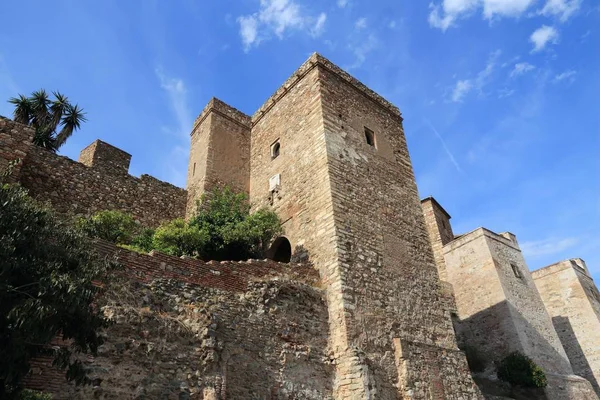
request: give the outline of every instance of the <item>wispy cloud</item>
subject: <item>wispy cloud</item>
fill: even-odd
[[[501,53],[500,49],[489,54],[489,56],[485,68],[479,72],[475,78],[471,79],[458,79],[452,92],[451,98],[453,102],[461,102],[468,93],[474,89],[478,91],[479,95],[484,95],[483,89],[490,81],[492,75],[496,67],[498,59]]]
[[[526,259],[527,258],[535,259],[541,257],[558,253],[574,246],[579,242],[578,238],[569,237],[567,238],[549,238],[541,240],[524,242],[519,245]]]
[[[470,92],[473,87],[473,85],[470,80],[466,79],[468,80],[461,80],[457,81],[453,91],[452,94],[452,101],[455,102],[461,102],[466,95]]]
[[[177,134],[182,137],[187,139],[192,127],[192,120],[187,101],[187,90],[184,81],[179,78],[170,77],[166,75],[162,67],[156,67],[155,73],[160,83],[160,87],[167,93],[169,100],[170,106],[175,115],[175,118],[178,126],[177,130]]]
[[[455,25],[459,19],[468,17],[474,14],[477,10],[481,9],[483,17],[489,20],[502,17],[518,17],[525,13],[536,0],[444,0],[439,4],[430,3],[430,13],[428,19],[431,26],[445,31],[450,27]]]
[[[558,18],[561,22],[565,22],[579,10],[581,6],[581,0],[547,0],[547,1],[543,8],[538,13],[545,16],[554,16]]]
[[[367,55],[371,52],[376,49],[379,44],[378,40],[374,33],[370,33],[365,37],[361,37],[360,42],[351,44],[348,47],[352,52],[354,56],[354,63],[350,65],[345,67],[345,69],[350,70],[358,68],[363,65],[366,60]]]
[[[355,22],[355,27],[358,31],[367,27],[367,19],[364,17],[360,18]]]
[[[340,8],[345,8],[349,3],[349,1],[347,0],[337,0],[337,6]]]
[[[555,44],[558,42],[559,34],[557,30],[553,27],[545,25],[543,25],[532,33],[530,37],[530,41],[534,47],[532,52],[538,52],[542,50],[549,44]]]
[[[517,77],[535,69],[535,66],[529,63],[525,62],[521,62],[514,65],[514,67],[510,74],[510,77],[513,78]]]
[[[286,33],[294,31],[303,31],[314,37],[321,35],[324,30],[327,15],[323,12],[317,15],[309,14],[306,10],[293,0],[260,0],[259,10],[253,14],[240,16],[236,19],[240,27],[240,35],[243,43],[244,51],[248,51],[274,35],[280,39],[283,39]]]
[[[429,120],[425,120],[426,124],[429,126],[441,143],[444,150],[448,156],[450,160],[457,170],[458,172],[462,172],[462,171],[459,165],[454,156],[446,144],[445,140],[442,137],[437,130]]]
[[[569,70],[562,73],[555,75],[554,79],[553,80],[554,83],[557,83],[565,81],[572,83],[575,79],[577,74],[577,72],[573,70]]]

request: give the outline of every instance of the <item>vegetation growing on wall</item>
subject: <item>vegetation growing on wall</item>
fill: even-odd
[[[26,192],[18,187],[3,185],[0,189],[0,203],[3,207],[0,216],[0,310],[0,398],[14,398],[19,395],[21,379],[28,373],[30,360],[44,354],[54,355],[54,364],[66,370],[67,378],[80,383],[86,383],[85,370],[79,361],[72,359],[72,355],[79,352],[95,354],[102,341],[99,330],[107,325],[107,320],[92,304],[99,290],[92,282],[103,281],[115,269],[112,263],[98,258],[89,248],[85,236],[75,228],[59,220],[47,209],[40,206],[27,196]],[[55,350],[49,344],[59,333],[69,344]]]
[[[280,221],[276,214],[270,210],[262,209],[250,214],[251,206],[245,194],[235,193],[229,188],[215,189],[206,195],[198,202],[196,215],[188,221],[177,219],[164,223],[155,230],[142,228],[136,223],[131,215],[117,211],[102,211],[88,218],[81,219],[78,224],[89,236],[101,238],[133,250],[147,252],[153,249],[170,255],[195,257],[207,260],[243,260],[251,258],[263,258],[271,241],[282,232]]]
[[[9,102],[14,105],[14,109],[13,116],[15,121],[33,127],[35,131],[33,142],[38,146],[46,148],[52,151],[57,151],[75,131],[79,129],[82,123],[86,121],[85,114],[82,108],[77,105],[73,105],[69,102],[68,98],[59,92],[51,92],[55,100],[51,100],[49,95],[45,90],[41,89],[32,93],[30,97],[19,95],[18,97],[9,99]]]
[[[502,380],[515,385],[526,387],[533,387],[542,388],[547,386],[547,379],[544,372],[535,362],[525,355],[519,352],[513,352],[500,361],[498,368],[498,377]]]

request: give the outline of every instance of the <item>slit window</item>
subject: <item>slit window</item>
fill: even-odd
[[[373,131],[365,127],[364,129],[365,139],[367,144],[373,147],[375,147],[375,135]]]
[[[517,278],[521,279],[523,278],[521,273],[519,269],[516,264],[510,263],[511,267],[514,274]]]
[[[274,159],[278,157],[280,153],[280,143],[278,139],[277,141],[272,144],[271,147],[271,159]]]
[[[195,176],[196,164],[195,162],[193,165],[193,171],[192,176]]]

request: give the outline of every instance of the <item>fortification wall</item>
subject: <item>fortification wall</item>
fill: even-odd
[[[101,210],[119,210],[131,213],[142,225],[155,226],[163,221],[185,216],[186,198],[185,190],[147,175],[142,175],[138,178],[127,174],[128,154],[103,142],[97,141],[83,151],[81,159],[89,166],[30,144],[29,139],[33,133],[30,128],[0,117],[0,167],[15,158],[21,158],[23,162],[12,178],[28,190],[30,195],[44,202],[49,202],[58,213],[74,215],[88,215]],[[94,157],[93,150],[101,150],[101,157]]]
[[[600,294],[592,279],[589,275],[582,260],[565,260],[533,272],[533,278],[557,332],[575,373],[587,379],[592,385],[597,394],[600,395],[600,328]]]
[[[454,236],[450,222],[450,216],[432,196],[421,200],[421,205],[427,230],[432,247],[435,263],[441,280],[446,282],[448,278],[445,264],[443,246],[452,241]]]
[[[27,382],[27,387],[54,392],[56,399],[77,398],[169,398],[216,399],[287,398],[320,400],[331,398],[332,366],[327,355],[327,311],[322,290],[314,287],[319,273],[308,265],[281,264],[270,261],[226,262],[219,263],[177,258],[160,254],[144,255],[116,248],[110,244],[100,242],[99,249],[104,255],[116,254],[119,262],[124,265],[127,279],[109,285],[110,291],[98,302],[114,323],[106,332],[106,343],[100,348],[98,356],[83,358],[85,365],[90,368],[93,385],[79,388],[66,383],[61,372],[49,368],[47,360],[38,360]]]

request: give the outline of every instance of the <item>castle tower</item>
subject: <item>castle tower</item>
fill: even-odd
[[[455,330],[460,343],[471,348],[489,365],[494,361],[498,361],[513,351],[518,351],[530,357],[547,373],[549,384],[546,392],[549,399],[572,399],[595,398],[588,382],[573,375],[573,369],[536,286],[521,251],[515,235],[509,232],[499,234],[484,228],[479,228],[467,233],[453,237],[448,214],[434,198],[430,197],[423,200],[421,204],[437,265],[443,280],[452,285],[456,309]]]
[[[600,294],[583,260],[576,258],[556,263],[533,272],[532,276],[565,350],[572,365],[574,372],[590,381],[596,392],[600,397]]]
[[[432,247],[435,261],[439,274],[441,281],[447,281],[447,277],[443,251],[443,246],[452,241],[454,236],[450,222],[451,217],[446,211],[432,196],[422,199],[421,204],[425,220],[425,223]]]
[[[302,247],[308,251],[311,260],[319,270],[326,290],[329,311],[330,343],[336,369],[334,396],[338,399],[471,399],[480,396],[470,376],[464,355],[457,348],[449,314],[445,312],[440,302],[440,284],[422,213],[399,110],[391,104],[321,56],[314,53],[252,117],[250,171],[250,200],[256,207],[270,206],[279,214],[292,248]]]
[[[186,213],[188,217],[194,213],[196,201],[200,199],[203,193],[219,185],[227,185],[236,191],[248,193],[250,144],[250,117],[234,108],[213,97],[196,120],[191,135],[191,144],[187,178],[188,204]]]

